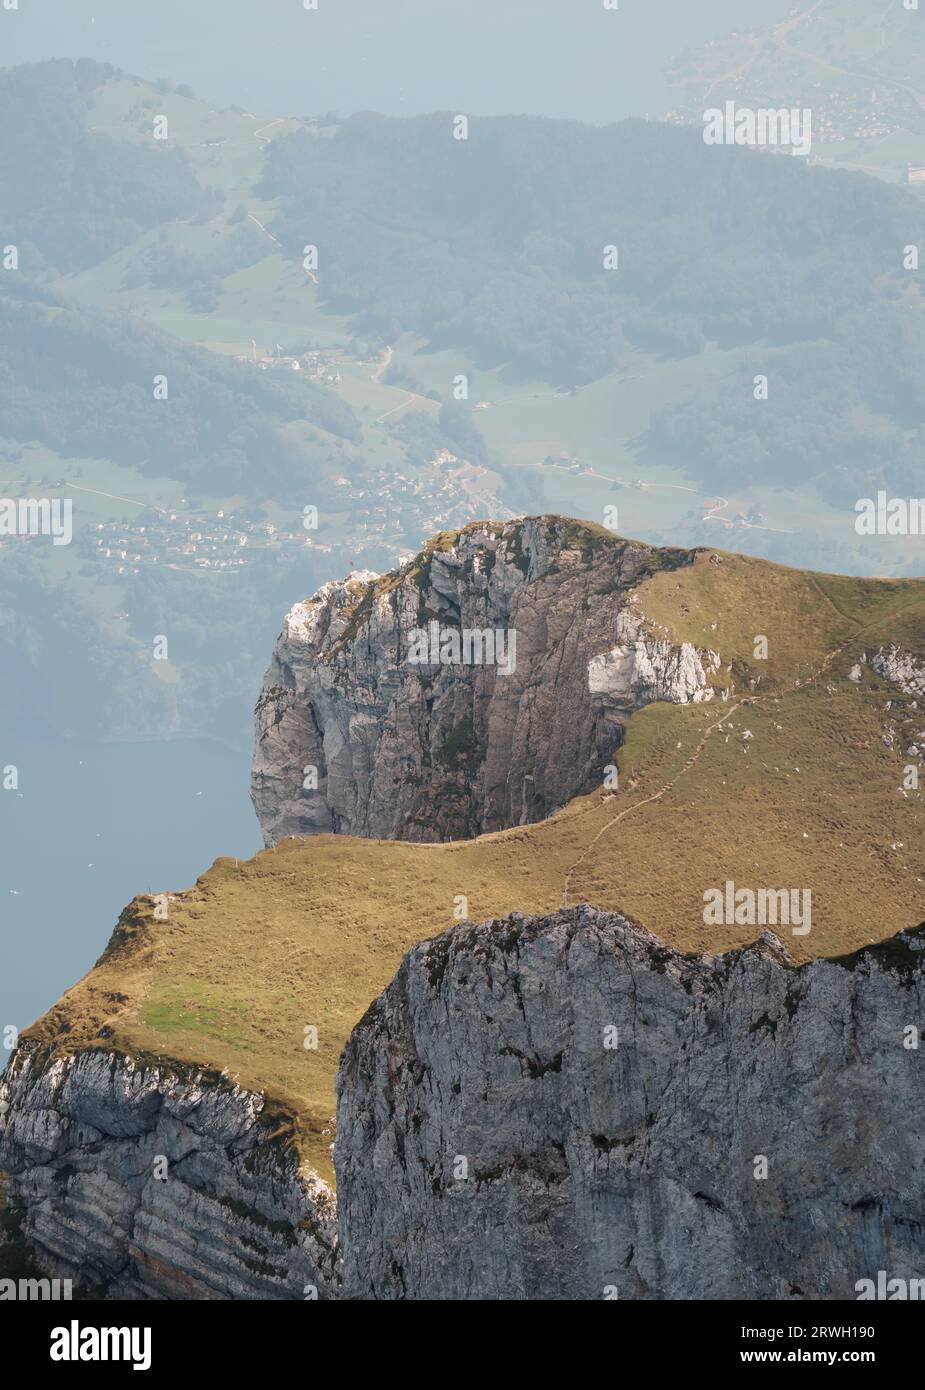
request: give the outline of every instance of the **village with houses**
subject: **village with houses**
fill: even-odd
[[[259,353],[256,341],[252,340],[252,353],[235,354],[234,360],[254,367],[259,370],[303,372],[307,379],[326,385],[335,386],[341,384],[342,378],[339,368],[344,361],[337,351],[319,349],[309,350],[297,355],[283,353],[282,348],[277,343],[275,353]]]
[[[240,572],[259,556],[306,549],[328,555],[348,539],[357,556],[370,549],[395,561],[407,557],[433,532],[458,527],[487,513],[508,516],[511,510],[487,489],[487,471],[441,448],[419,478],[380,469],[357,482],[342,475],[332,476],[326,487],[330,500],[325,508],[307,507],[307,516],[296,513],[278,521],[252,517],[232,506],[213,509],[164,509],[148,505],[131,519],[99,520],[75,527],[75,543],[82,558],[114,576],[129,577],[151,567],[228,574]]]
[[[143,519],[96,522],[89,530],[77,529],[77,540],[82,554],[120,576],[138,574],[143,567],[156,566],[191,570],[234,571],[247,565],[252,554],[256,551],[316,545],[321,550],[330,551],[333,547],[314,541],[308,531],[283,529],[270,521],[251,521],[232,512],[157,512],[149,508],[143,514]]]

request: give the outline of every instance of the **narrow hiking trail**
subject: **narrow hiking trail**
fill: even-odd
[[[579,856],[568,869],[564,882],[562,907],[568,906],[570,884],[575,873],[603,836],[622,820],[634,812],[663,798],[685,774],[693,768],[699,760],[705,746],[714,730],[727,721],[737,710],[754,701],[757,696],[741,697],[734,705],[727,707],[723,715],[705,730],[687,762],[657,791],[649,796],[626,807],[607,822],[594,836]]]
[[[739,697],[734,704],[728,705],[722,716],[705,729],[692,754],[672,778],[652,794],[624,808],[614,816],[596,833],[576,860],[569,867],[564,878],[562,907],[568,907],[570,887],[575,874],[599,842],[614,826],[634,812],[663,798],[698,762],[713,732],[722,726],[740,709],[770,699],[780,699],[818,680],[850,643],[856,640],[870,627],[882,621],[879,617],[867,624],[859,626],[823,658],[819,666],[804,678],[797,679],[778,693],[771,692],[761,695],[753,693]],[[817,585],[821,595],[842,620],[854,621],[841,612],[825,592]]]

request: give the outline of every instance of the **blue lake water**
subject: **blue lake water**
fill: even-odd
[[[0,766],[17,765],[20,791],[0,791],[0,1026],[26,1027],[91,967],[105,946],[122,907],[136,894],[186,888],[220,855],[251,856],[262,844],[248,793],[249,757],[206,741],[104,745],[56,743],[4,736]]]
[[[124,0],[43,0],[4,17],[3,63],[33,61],[51,56],[88,57],[110,62],[150,80],[162,77],[191,84],[200,97],[257,112],[299,116],[372,110],[401,116],[436,110],[484,114],[535,114],[607,122],[647,112],[660,117],[674,99],[662,76],[667,62],[680,51],[728,33],[776,22],[794,8],[794,0],[621,0],[617,9],[605,10],[603,0],[401,0],[318,0],[317,9],[308,9],[298,0],[160,0],[156,5],[126,5]]]

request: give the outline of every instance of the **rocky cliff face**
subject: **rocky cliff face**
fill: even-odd
[[[656,699],[686,702],[708,698],[719,656],[655,639],[633,607],[635,587],[656,569],[690,563],[690,552],[656,550],[577,523],[546,517],[499,525],[477,525],[441,538],[399,572],[380,579],[365,573],[325,587],[289,612],[256,711],[252,796],[267,844],[286,836],[326,832],[428,841],[462,838],[543,818],[589,784],[597,782],[620,742],[627,714]],[[479,636],[467,647],[466,633]]]
[[[882,1270],[909,1280],[925,1274],[925,1083],[912,1029],[922,1025],[925,996],[925,927],[847,958],[794,967],[774,936],[723,958],[678,955],[620,915],[579,907],[551,915],[463,927],[416,948],[355,1030],[344,1052],[340,1076],[336,1165],[345,1283],[349,1296],[376,1299],[546,1299],[855,1298],[855,1283]]]
[[[465,925],[414,949],[347,1041],[338,1082],[337,1229],[331,1192],[300,1165],[264,1099],[213,1075],[177,1074],[101,1050],[47,1060],[25,1040],[0,1088],[0,1165],[9,1171],[10,1206],[20,1212],[30,1254],[44,1271],[110,1297],[216,1299],[545,1299],[852,1298],[861,1278],[920,1279],[925,1267],[925,1096],[918,1043],[925,1001],[925,927],[840,959],[795,967],[775,936],[721,957],[682,956],[621,915],[581,906],[546,916]]]
[[[109,1297],[187,1299],[329,1299],[337,1290],[334,1202],[329,1189],[312,1174],[301,1171],[294,1153],[284,1145],[262,1098],[202,1074],[182,1080],[160,1068],[149,1068],[118,1055],[92,1051],[43,1063],[23,1044],[0,1087],[0,1166],[9,1172],[7,1204],[23,1213],[23,1236],[41,1269]]]

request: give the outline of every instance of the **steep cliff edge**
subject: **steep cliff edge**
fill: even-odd
[[[345,1282],[349,1296],[379,1299],[548,1299],[853,1298],[856,1281],[886,1269],[893,1277],[920,1278],[925,1268],[925,1078],[910,1028],[921,1027],[925,1002],[925,927],[845,957],[796,967],[770,932],[748,948],[719,958],[681,955],[621,916],[582,907],[541,917],[519,917],[459,929],[415,948],[348,1041],[340,1071],[336,1163]]]
[[[652,635],[633,606],[637,585],[659,571],[690,565],[693,552],[657,549],[623,539],[590,524],[542,516],[503,524],[481,523],[437,537],[408,565],[382,579],[366,572],[328,585],[289,612],[257,705],[252,795],[266,842],[326,831],[379,838],[443,842],[540,820],[602,778],[632,711],[656,700],[685,704],[710,699],[719,656]],[[460,634],[477,634],[467,647]]]
[[[330,1189],[301,1165],[267,1099],[200,1072],[183,1078],[164,1067],[150,1067],[119,1054],[91,1051],[53,1058],[26,1044],[17,1053],[0,1088],[0,1164],[8,1171],[7,1204],[22,1213],[21,1233],[38,1267],[88,1292],[114,1298],[207,1299],[292,1299],[332,1297],[337,1287],[334,1203]]]

